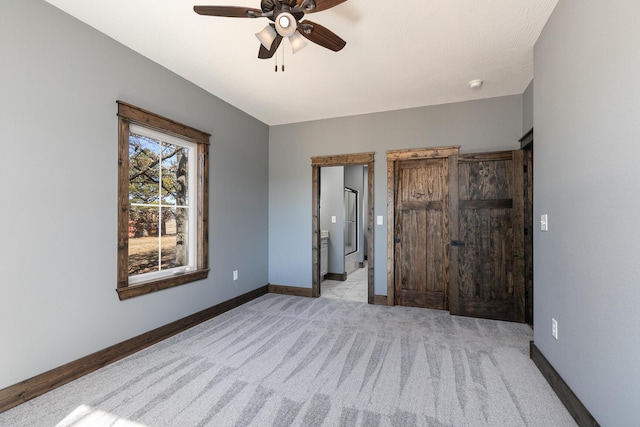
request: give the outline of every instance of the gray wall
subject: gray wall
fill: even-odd
[[[374,228],[375,256],[375,293],[386,296],[386,150],[461,145],[461,152],[478,152],[519,148],[518,140],[522,135],[522,96],[510,96],[484,100],[301,123],[270,127],[269,159],[269,282],[275,284],[310,288],[312,280],[312,224],[312,197],[311,156],[368,152],[375,152],[375,214],[384,216],[385,224]]]
[[[344,248],[344,233],[343,233],[345,221],[344,216],[344,177],[345,175],[343,166],[335,166],[333,167],[324,167],[320,169],[321,176],[320,225],[321,229],[329,230],[328,251],[328,273],[343,274],[345,271]],[[336,223],[331,222],[331,216],[336,216]]]
[[[0,389],[267,284],[268,278],[268,127],[46,3],[38,0],[0,0],[0,83],[1,87],[0,120],[2,207],[0,211],[0,281]],[[120,99],[213,134],[211,141],[210,279],[120,302],[116,294],[117,144],[116,101]],[[239,269],[239,281],[232,282],[232,269]]]
[[[591,0],[561,0],[535,46],[535,149],[535,219],[544,213],[549,215],[550,232],[535,234],[535,343],[602,426],[627,426],[638,423],[640,416],[640,234],[640,86],[640,56],[638,46],[640,35],[640,2],[633,0],[606,2]],[[551,332],[551,317],[558,320],[559,340],[552,339]]]
[[[533,97],[534,91],[534,81],[532,80],[528,86],[523,94],[523,117],[522,121],[523,125],[522,132],[523,135],[530,131],[534,127],[533,118],[534,101]]]

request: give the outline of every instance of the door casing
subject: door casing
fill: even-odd
[[[368,242],[367,260],[368,286],[368,304],[375,304],[374,289],[374,209],[374,168],[375,152],[366,153],[350,154],[311,157],[312,169],[312,297],[320,297],[320,191],[321,187],[320,172],[320,167],[362,165],[366,165],[368,170],[367,178],[368,182],[368,204],[367,221],[365,225]]]

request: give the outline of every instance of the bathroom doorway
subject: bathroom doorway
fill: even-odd
[[[374,203],[374,153],[353,154],[316,157],[312,157],[312,296],[318,297],[322,294],[321,284],[323,278],[334,279],[347,282],[349,274],[345,261],[354,263],[355,267],[351,269],[351,281],[359,281],[366,280],[366,302],[374,304],[374,248],[373,241],[374,217],[373,213]],[[345,212],[331,216],[332,223],[340,218],[343,228],[334,237],[342,249],[341,255],[342,261],[338,273],[326,274],[326,262],[328,257],[327,242],[332,236],[326,237],[326,230],[321,227],[321,212],[322,168],[329,168],[337,166],[349,167],[357,165],[364,166],[364,184],[360,192],[360,210],[351,221],[355,223],[360,221],[362,225],[360,236],[356,232],[355,241],[350,243],[361,249],[353,251],[351,255],[345,256],[344,243],[349,227],[345,227],[349,212]],[[347,187],[343,184],[340,190],[340,199],[345,201],[347,189],[354,191],[353,186]],[[331,292],[329,282],[327,282],[327,291]],[[340,207],[344,210],[345,206],[343,202]],[[358,200],[357,193],[353,199]]]

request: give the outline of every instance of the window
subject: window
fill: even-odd
[[[122,102],[118,101],[119,133],[119,207],[118,230],[118,293],[121,300],[206,278],[208,274],[207,250],[208,246],[208,201],[207,174],[209,134],[188,127]]]

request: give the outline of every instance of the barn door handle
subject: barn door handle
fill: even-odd
[[[455,240],[451,240],[450,243],[450,245],[456,247],[465,246],[465,243],[461,241]]]

